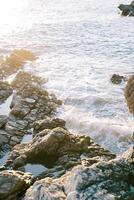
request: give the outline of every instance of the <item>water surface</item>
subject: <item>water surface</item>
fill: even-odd
[[[126,0],[74,0],[22,0],[5,0],[0,7],[0,44],[1,54],[5,55],[15,48],[26,48],[36,53],[39,57],[38,61],[25,65],[26,69],[49,79],[46,86],[50,91],[55,93],[58,97],[62,99],[64,103],[61,109],[59,109],[59,116],[63,118],[67,121],[67,127],[72,131],[91,135],[98,142],[105,147],[115,152],[120,153],[127,149],[132,143],[131,136],[134,130],[134,123],[132,115],[128,111],[124,96],[124,91],[125,83],[118,85],[111,84],[110,79],[113,73],[118,73],[127,77],[134,73],[133,65],[134,55],[134,18],[122,17],[118,14],[119,11],[117,7],[121,3],[126,3],[131,2]]]

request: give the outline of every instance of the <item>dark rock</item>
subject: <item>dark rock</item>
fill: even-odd
[[[17,171],[9,171],[3,170],[5,171],[0,172],[0,200],[5,200],[3,199],[10,200],[18,200],[19,198],[32,183],[32,176],[26,173],[21,172]]]
[[[52,178],[46,178],[35,182],[33,186],[28,189],[25,195],[24,200],[29,200],[33,199],[35,200],[44,199],[42,200],[48,199],[53,200],[57,199],[66,200],[85,200],[83,199],[94,200],[134,200],[134,191],[130,188],[133,188],[134,180],[134,149],[132,148],[125,154],[121,157],[108,161],[101,161],[91,166],[86,166],[80,165],[75,167],[64,175],[59,178],[54,179]]]
[[[7,116],[3,115],[0,115],[0,129],[4,127],[7,122]]]
[[[7,83],[9,82],[1,81],[0,82],[0,104],[4,103],[5,100],[11,95],[13,91],[12,87]]]
[[[132,1],[130,5],[128,5],[120,4],[118,8],[122,11],[122,16],[134,16],[134,1]]]
[[[123,76],[121,76],[117,74],[113,74],[113,76],[111,78],[111,82],[114,84],[119,84],[123,81],[126,81],[126,78]]]
[[[11,104],[11,111],[9,115],[8,120],[5,126],[5,131],[10,135],[11,135],[10,145],[13,146],[16,144],[20,143],[21,140],[24,135],[29,129],[33,128],[33,126],[35,122],[36,121],[44,119],[48,117],[53,117],[58,106],[61,104],[55,96],[56,95],[49,95],[49,93],[40,86],[46,82],[47,81],[39,77],[33,75],[27,72],[22,71],[18,73],[16,77],[12,83],[12,87],[17,91],[13,93],[13,96]],[[54,124],[58,123],[55,118],[55,123],[52,119],[53,123],[53,127],[55,125]],[[62,123],[64,122],[58,122],[60,123],[58,124]],[[49,122],[49,126],[50,128],[50,124]]]
[[[116,156],[112,154],[109,151],[105,150],[91,140],[90,137],[82,135],[75,135],[71,134],[66,130],[62,128],[56,128],[51,130],[50,129],[46,129],[43,131],[37,134],[36,135],[30,143],[17,145],[14,148],[11,154],[10,159],[13,160],[14,168],[16,169],[21,166],[28,163],[35,164],[42,164],[46,166],[46,167],[50,167],[63,166],[65,170],[73,167],[84,162],[81,156],[84,155],[84,159],[88,161],[88,158],[92,158],[98,156],[100,160],[101,159],[110,159]],[[91,163],[90,160],[89,163]]]
[[[127,103],[127,107],[128,105],[129,110],[133,115],[134,113],[134,75],[132,75],[129,79],[126,86],[125,91],[125,96]]]
[[[10,136],[6,131],[2,130],[0,130],[0,147],[1,149],[3,145],[8,144],[10,140]]]
[[[46,117],[48,118],[41,120],[35,122],[34,127],[34,134],[37,133],[38,133],[45,129],[53,129],[57,127],[65,128],[65,121],[61,119],[57,118],[50,118]]]

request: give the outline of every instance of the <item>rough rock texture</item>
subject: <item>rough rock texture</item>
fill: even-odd
[[[134,16],[134,1],[132,1],[130,5],[128,5],[120,4],[118,8],[122,11],[122,15],[125,16]]]
[[[11,146],[13,146],[21,141],[22,138],[27,131],[32,128],[36,120],[41,120],[47,117],[52,117],[56,110],[57,106],[61,105],[61,101],[58,100],[55,96],[56,95],[49,95],[47,91],[42,88],[41,85],[45,83],[47,81],[39,77],[33,75],[27,72],[22,71],[18,73],[16,77],[12,83],[12,87],[7,84],[6,89],[8,85],[8,89],[6,95],[7,98],[7,94],[10,94],[12,90],[11,88],[15,89],[16,92],[13,93],[13,98],[11,104],[11,111],[9,115],[8,119],[3,130],[8,135],[10,135],[10,141],[8,140]],[[49,128],[50,126],[50,122],[48,122],[49,124]],[[56,119],[55,121],[55,126],[56,124]],[[54,126],[54,122],[53,120],[53,124]],[[5,88],[4,91],[5,93]]]
[[[4,115],[0,115],[0,129],[4,127],[7,122],[8,118],[8,117]]]
[[[26,144],[24,144],[16,145],[11,153],[10,159],[13,161],[13,168],[16,169],[19,167],[23,166],[28,163],[36,164],[42,164],[48,167],[62,166],[64,169],[68,169],[79,164],[83,163],[88,164],[86,163],[91,163],[98,162],[98,159],[111,159],[116,156],[112,154],[109,151],[105,150],[91,140],[90,137],[82,135],[75,135],[71,134],[66,130],[60,127],[50,130],[51,129],[46,129],[36,135],[30,143]]]
[[[1,150],[3,145],[8,144],[8,143],[10,139],[10,135],[4,130],[5,128],[5,126],[8,120],[8,117],[4,115],[1,115],[6,113],[0,113],[1,114],[0,117],[0,152]],[[0,105],[1,107],[4,102],[5,104],[5,102],[8,98],[11,94],[12,95],[13,90],[12,87],[7,83],[9,82],[1,81],[0,82]]]
[[[57,118],[50,118],[48,117],[42,120],[36,121],[34,124],[34,136],[37,132],[38,133],[45,129],[53,129],[57,127],[65,128],[65,121],[61,119]]]
[[[3,149],[3,145],[6,145],[10,143],[11,136],[6,132],[4,130],[0,130],[0,150]]]
[[[37,57],[31,52],[27,50],[23,49],[17,49],[13,51],[9,56],[3,57],[0,58],[0,78],[2,78],[10,75],[16,72],[28,61],[32,61],[37,59]]]
[[[5,171],[0,172],[0,200],[18,200],[19,198],[32,183],[32,176],[26,173],[21,172],[17,171],[9,171],[3,170]]]
[[[7,83],[9,82],[4,81],[0,81],[0,104],[4,103],[5,100],[11,95],[13,91],[12,87]]]
[[[111,82],[114,84],[120,84],[121,82],[126,80],[127,79],[123,76],[121,76],[117,74],[113,74],[111,78]]]
[[[69,172],[57,179],[47,178],[35,182],[33,186],[28,189],[23,200],[41,200],[39,199],[46,200],[103,200],[134,200],[134,191],[133,187],[134,183],[134,149],[132,148],[121,157],[108,161],[101,161],[97,163],[90,166],[84,166],[80,165],[74,168]]]
[[[127,103],[127,107],[128,105],[129,110],[133,115],[134,113],[134,75],[132,75],[128,81],[125,89],[125,96]]]

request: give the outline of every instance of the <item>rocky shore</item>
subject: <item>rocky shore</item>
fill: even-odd
[[[3,73],[0,83],[0,105],[3,105],[10,96],[12,100],[9,103],[10,110],[8,115],[0,114],[0,157],[2,158],[8,151],[8,156],[0,167],[0,200],[86,200],[134,200],[134,149],[133,147],[119,157],[95,143],[89,136],[74,134],[69,132],[66,127],[66,122],[62,119],[57,118],[55,114],[57,109],[62,103],[54,94],[49,94],[44,88],[45,80],[41,78],[23,70],[22,68],[24,61],[22,60],[21,64],[17,65],[17,69],[22,70],[17,72],[18,70],[12,71],[17,73],[14,79],[10,83],[6,80],[4,78],[11,74],[12,68],[11,64],[8,64],[8,70],[6,64],[3,72],[3,64],[1,65],[0,69]],[[126,93],[126,99],[131,112],[133,112],[133,102],[130,98],[133,91],[133,77],[127,82]],[[28,172],[26,166],[37,166],[37,174],[31,173]],[[32,136],[32,140],[22,144],[22,138],[30,133]],[[43,171],[38,170],[38,165],[45,167]],[[34,55],[32,54],[27,52],[27,55]]]
[[[134,1],[132,1],[129,5],[121,4],[120,4],[118,8],[120,9],[122,13],[121,12],[122,16],[134,16]]]

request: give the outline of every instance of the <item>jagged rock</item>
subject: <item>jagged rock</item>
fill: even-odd
[[[11,95],[13,91],[12,87],[7,83],[9,82],[4,81],[0,81],[0,104],[1,104]]]
[[[17,171],[9,171],[3,170],[5,171],[0,172],[0,200],[5,200],[3,199],[10,200],[18,200],[19,198],[32,183],[32,179],[33,177],[29,174]]]
[[[62,184],[62,182],[57,182],[50,178],[45,178],[47,179],[43,179],[39,181],[36,181],[34,185],[27,191],[25,196],[23,200],[41,200],[39,199],[46,200],[67,200],[66,198],[66,194],[64,192],[64,188]],[[76,200],[72,198],[71,200]]]
[[[116,156],[112,154],[109,151],[105,150],[91,140],[90,137],[82,135],[75,135],[71,134],[66,130],[60,127],[50,130],[51,129],[46,129],[39,133],[35,135],[35,136],[31,142],[27,144],[24,144],[16,145],[13,150],[11,154],[10,159],[13,160],[14,168],[16,169],[28,163],[37,164],[42,164],[48,167],[63,166],[65,170],[66,169],[72,168],[72,167],[82,163],[85,159],[88,163],[88,159],[94,157],[99,156],[99,159],[110,159]],[[84,158],[84,159],[81,157],[83,154]],[[89,159],[89,163],[93,163],[90,161]]]
[[[120,4],[118,8],[122,11],[122,15],[125,16],[134,16],[134,1],[132,1],[130,5],[128,5]]]
[[[10,135],[6,132],[4,130],[0,130],[0,147],[1,147],[6,144],[8,144],[10,139]]]
[[[132,148],[126,153],[121,157],[108,161],[101,161],[96,164],[89,166],[84,166],[80,165],[75,167],[64,175],[57,179],[47,178],[37,181],[27,191],[23,200],[40,200],[38,199],[47,200],[45,199],[53,200],[57,199],[64,200],[94,200],[134,200],[134,192],[133,188],[134,182],[134,149]]]
[[[133,115],[134,113],[134,75],[132,75],[129,79],[126,86],[125,91],[125,96],[127,103],[127,107],[128,105],[129,110]]]
[[[119,84],[123,81],[126,81],[126,78],[123,76],[121,76],[117,74],[113,74],[111,78],[111,82],[114,84]]]
[[[47,117],[52,117],[54,114],[58,106],[61,105],[61,101],[58,100],[55,96],[56,95],[49,95],[49,93],[41,87],[41,84],[43,84],[47,81],[39,77],[33,75],[27,72],[22,71],[18,73],[16,77],[12,83],[12,87],[17,91],[13,93],[13,96],[11,104],[11,111],[9,115],[8,120],[5,126],[5,131],[9,134],[11,135],[10,145],[13,146],[18,143],[19,143],[26,132],[27,131],[32,128],[36,120],[41,120]]]
[[[26,95],[22,93],[25,93],[21,90],[24,89],[26,88],[24,87],[30,87],[32,85],[38,87],[42,86],[40,85],[47,82],[48,81],[38,76],[36,76],[28,72],[24,71],[20,71],[16,76],[14,80],[13,80],[11,84],[13,88],[17,89],[19,90],[21,94]],[[33,92],[35,91],[30,91]]]
[[[34,134],[37,133],[38,133],[45,129],[53,129],[57,127],[65,128],[65,121],[61,119],[57,118],[47,118],[49,117],[46,118],[42,120],[36,121],[34,125]]]
[[[32,61],[37,59],[37,57],[31,52],[27,50],[23,49],[17,49],[15,50],[9,55],[5,57],[1,57],[0,60],[0,77],[2,78],[10,75],[16,72],[28,61]]]
[[[7,116],[3,115],[0,115],[0,129],[3,128],[4,124],[5,125],[7,121]]]

